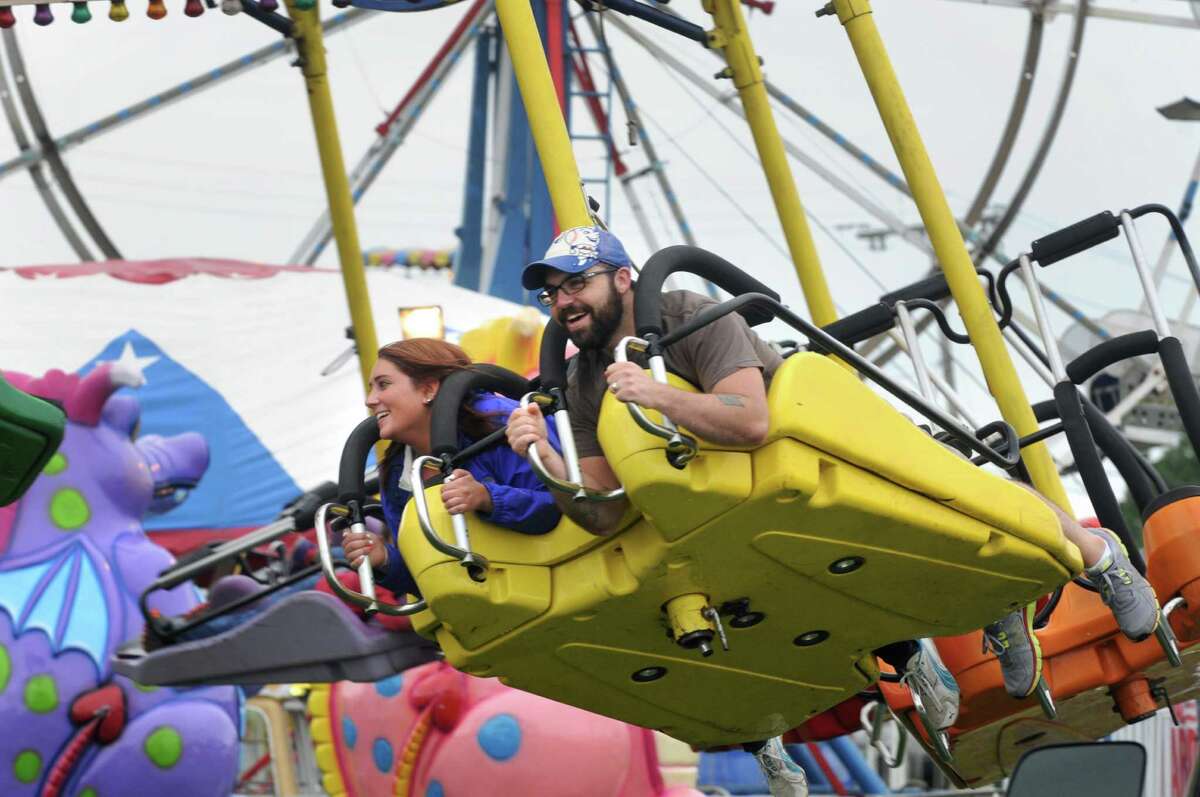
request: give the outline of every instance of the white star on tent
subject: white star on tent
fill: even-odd
[[[111,374],[114,381],[132,387],[139,387],[145,384],[144,370],[161,358],[155,355],[143,356],[136,355],[131,342],[127,340],[118,359],[109,361],[104,361],[112,364]]]

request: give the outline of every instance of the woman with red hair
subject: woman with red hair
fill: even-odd
[[[380,437],[390,443],[380,468],[381,495],[390,541],[370,533],[346,534],[343,543],[346,558],[354,568],[367,556],[378,575],[380,584],[399,594],[420,593],[394,542],[404,507],[412,492],[411,464],[417,457],[430,453],[432,405],[443,380],[455,372],[471,368],[471,360],[459,346],[437,339],[419,338],[390,343],[379,350],[366,403],[378,422]],[[486,521],[526,534],[543,534],[556,527],[561,515],[551,495],[527,464],[504,443],[485,449],[452,474],[454,478],[441,486],[442,503],[450,514],[479,513]],[[518,403],[506,397],[480,392],[469,397],[460,408],[458,424],[461,448],[504,426]]]

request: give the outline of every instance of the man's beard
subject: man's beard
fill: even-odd
[[[623,306],[619,294],[614,286],[610,284],[610,291],[603,306],[590,308],[591,323],[587,329],[568,333],[569,338],[580,350],[597,350],[606,348],[609,341],[620,326],[623,315]]]

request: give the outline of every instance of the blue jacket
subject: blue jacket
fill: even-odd
[[[492,512],[477,514],[492,524],[503,526],[524,534],[538,535],[547,533],[557,525],[561,514],[546,486],[532,471],[526,460],[516,454],[502,440],[474,457],[463,466],[488,490],[493,506]],[[385,517],[392,540],[397,538],[403,511],[412,493],[400,487],[398,466],[383,477],[382,502]],[[388,559],[387,571],[377,582],[398,594],[409,593],[420,595],[414,579],[393,541],[387,543]],[[489,393],[479,393],[473,399],[472,407],[479,412],[493,414],[497,423],[505,423],[518,404],[515,400]],[[562,451],[552,422],[548,423],[549,441],[555,450]],[[459,446],[463,448],[474,441],[459,432]]]

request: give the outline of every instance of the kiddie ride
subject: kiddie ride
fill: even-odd
[[[960,340],[934,302],[947,296],[944,280],[926,280],[824,330],[793,314],[771,290],[715,255],[693,247],[669,247],[648,260],[636,284],[636,337],[622,341],[617,358],[645,356],[654,379],[693,389],[665,371],[661,352],[717,318],[738,311],[753,325],[777,317],[808,337],[811,349],[785,359],[768,390],[771,425],[766,442],[754,449],[709,444],[650,411],[605,396],[600,415],[600,443],[624,488],[600,494],[582,486],[564,397],[564,332],[551,321],[544,337],[537,385],[493,365],[454,375],[443,383],[433,410],[432,454],[413,462],[414,499],[402,522],[398,544],[421,589],[422,599],[395,605],[376,596],[368,567],[353,590],[337,578],[328,531],[358,527],[378,512],[363,481],[363,463],[379,435],[372,418],[355,428],[343,453],[337,499],[315,513],[324,574],[333,591],[368,614],[411,615],[414,632],[384,633],[329,595],[308,591],[288,595],[230,631],[145,652],[133,645],[114,666],[143,683],[373,680],[436,655],[431,639],[455,668],[664,733],[703,748],[777,736],[875,686],[882,674],[873,651],[891,642],[933,636],[964,692],[959,722],[948,734],[930,734],[907,689],[883,677],[879,695],[959,785],[995,779],[1024,751],[1068,736],[1098,738],[1191,688],[1179,656],[1171,627],[1188,646],[1200,636],[1200,556],[1192,552],[1200,489],[1166,490],[1159,477],[1077,392],[1076,385],[1123,358],[1158,352],[1192,441],[1200,440],[1200,398],[1168,326],[1109,340],[1064,367],[1039,303],[1034,270],[1133,229],[1132,218],[1165,209],[1150,205],[1117,217],[1105,213],[1043,239],[996,278],[991,294],[1002,324],[1027,353],[1039,347],[1014,322],[1005,280],[1019,270],[1034,298],[1056,396],[1040,413],[1061,421],[1021,440],[1001,421],[971,431],[925,398],[904,389],[848,346],[927,309],[947,334]],[[618,532],[598,538],[565,519],[548,535],[532,537],[445,512],[430,473],[446,474],[482,447],[503,443],[503,430],[458,451],[457,411],[465,395],[480,389],[540,403],[562,438],[569,479],[554,479],[533,455],[531,463],[553,487],[586,502],[627,498],[631,506]],[[1083,564],[1049,508],[1032,493],[979,465],[1022,475],[1020,448],[1064,430],[1103,524],[1129,539],[1092,440],[1114,461],[1146,513],[1149,575],[1170,616],[1155,641],[1129,642],[1095,595],[1070,582]],[[1005,696],[996,660],[982,653],[978,628],[1050,592],[1054,597],[1040,619],[1046,660],[1042,705]],[[667,276],[685,270],[718,284],[735,297],[664,335],[656,301]],[[865,385],[846,364],[940,428],[931,436]],[[151,632],[169,637],[181,620],[148,617]],[[1166,212],[1192,270],[1195,258],[1175,218]],[[187,573],[165,572],[153,588],[170,586]],[[1139,274],[1146,275],[1135,237],[1130,235]],[[930,376],[917,356],[919,384]],[[1109,691],[1122,713],[1109,712]],[[1155,321],[1163,318],[1151,289]]]

